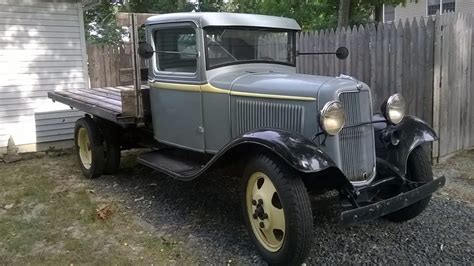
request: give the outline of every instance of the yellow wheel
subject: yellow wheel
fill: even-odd
[[[92,155],[91,146],[88,134],[86,129],[82,127],[81,127],[78,132],[78,137],[77,144],[79,151],[79,155],[82,166],[86,169],[90,169],[92,160]]]
[[[85,177],[90,178],[94,178],[99,176],[102,174],[104,167],[105,154],[101,135],[94,121],[87,116],[76,121],[74,135],[77,160]]]
[[[284,211],[281,205],[280,199],[275,187],[269,177],[265,174],[261,172],[256,172],[251,175],[247,185],[247,191],[246,195],[247,209],[248,216],[254,233],[257,238],[264,248],[272,252],[278,251],[282,246],[285,235],[285,218]]]
[[[261,256],[270,264],[296,265],[302,263],[310,249],[312,240],[313,220],[310,201],[304,183],[294,170],[289,168],[287,164],[275,158],[264,155],[260,155],[250,160],[244,171],[242,191],[244,218],[251,236]]]

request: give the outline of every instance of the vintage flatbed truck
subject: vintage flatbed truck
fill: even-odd
[[[339,191],[342,206],[341,221],[347,225],[381,217],[398,222],[414,218],[426,208],[433,192],[445,184],[444,176],[434,180],[429,158],[421,145],[437,140],[437,135],[426,123],[415,117],[406,115],[405,99],[399,94],[392,95],[382,106],[380,113],[373,113],[371,91],[367,85],[349,76],[330,77],[296,74],[295,58],[309,53],[296,51],[296,33],[301,28],[293,19],[245,14],[207,13],[178,13],[153,16],[145,21],[146,43],[139,45],[135,40],[134,47],[143,58],[149,58],[148,85],[140,85],[140,73],[136,71],[134,87],[99,88],[88,90],[68,90],[49,93],[49,98],[85,112],[86,116],[76,121],[75,142],[79,164],[85,176],[91,178],[118,171],[121,150],[136,147],[150,147],[154,150],[138,156],[138,162],[181,180],[193,180],[212,168],[231,166],[235,174],[242,177],[241,198],[245,223],[260,255],[270,264],[295,264],[303,262],[313,241],[313,217],[308,191],[316,193],[332,189]],[[340,58],[347,57],[347,49],[341,48],[334,53]]]

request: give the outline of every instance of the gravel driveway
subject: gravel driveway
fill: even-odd
[[[313,199],[314,225],[314,244],[308,259],[307,264],[373,263],[448,264],[471,264],[474,259],[474,206],[472,200],[474,189],[474,152],[470,151],[435,168],[435,175],[444,174],[448,177],[447,187],[435,195],[428,209],[419,217],[406,223],[396,224],[381,219],[372,222],[354,226],[343,226],[337,223],[338,216],[336,203],[329,198]],[[243,225],[238,194],[239,180],[216,172],[194,181],[188,182],[178,181],[142,166],[131,163],[134,154],[124,155],[126,163],[120,174],[115,176],[105,176],[92,181],[97,192],[115,197],[139,216],[155,227],[157,234],[165,238],[176,239],[189,249],[206,264],[235,264],[264,264],[257,254]]]

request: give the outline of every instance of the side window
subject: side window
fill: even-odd
[[[190,27],[183,27],[179,28],[157,29],[154,34],[157,54],[157,66],[159,71],[179,72],[190,73],[195,73],[197,68],[197,59],[196,36],[195,29]]]

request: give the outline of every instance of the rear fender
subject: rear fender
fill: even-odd
[[[377,157],[383,159],[397,169],[401,174],[406,174],[406,168],[408,157],[413,150],[420,145],[438,140],[438,137],[434,130],[425,122],[418,118],[413,116],[406,116],[400,124],[396,125],[389,125],[386,123],[378,123],[374,124],[375,130],[375,135],[376,153]],[[378,117],[375,117],[374,120],[382,120]]]

